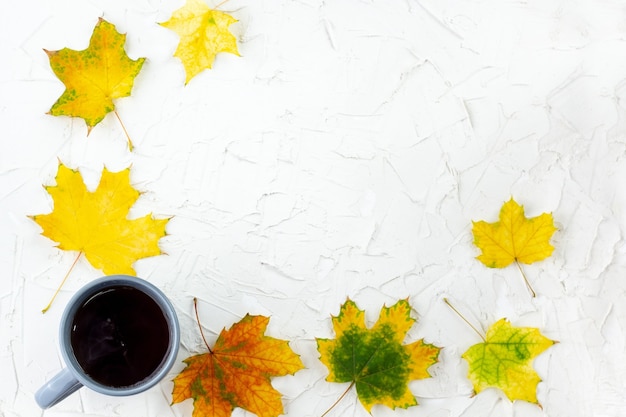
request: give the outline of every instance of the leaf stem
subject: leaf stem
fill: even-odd
[[[517,259],[516,258],[515,262],[523,278],[525,283],[533,298],[536,297],[536,294],[529,281],[521,266],[521,265]]]
[[[229,1],[230,0],[224,0],[212,8],[212,10],[216,10],[223,5]]]
[[[51,307],[56,297],[60,291],[74,267],[75,267],[79,259],[83,253],[84,252],[80,251],[67,272],[62,280],[60,284],[57,288],[48,304],[42,309],[42,313],[46,313]]]
[[[325,417],[334,407],[338,405],[338,404],[347,394],[350,390],[355,384],[355,381],[352,381],[348,387],[334,403],[319,417]]]
[[[133,152],[134,147],[131,139],[128,132],[117,111],[118,110],[114,110],[113,112],[118,120],[120,124],[127,139],[128,143],[129,151]]]
[[[485,338],[480,331],[467,320],[455,307],[451,304],[447,298],[443,298],[444,302],[467,324],[475,331],[484,342],[486,342]]]
[[[195,312],[196,320],[197,321],[201,336],[210,354],[214,353],[213,352],[208,343],[205,337],[202,327],[200,323],[198,312],[197,299],[195,296],[193,300],[194,302],[194,308]]]

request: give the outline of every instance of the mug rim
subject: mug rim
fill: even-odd
[[[72,296],[65,309],[61,318],[61,324],[59,328],[59,341],[63,358],[68,368],[82,385],[102,394],[114,396],[124,396],[133,395],[144,391],[155,385],[164,378],[176,361],[180,339],[180,329],[178,319],[173,305],[161,290],[153,284],[139,277],[121,274],[104,276],[91,281],[83,286]],[[142,380],[132,385],[119,387],[114,387],[103,384],[91,378],[83,369],[74,354],[71,342],[71,328],[74,315],[84,302],[101,289],[117,285],[123,285],[138,289],[152,298],[162,311],[167,320],[170,336],[170,343],[167,351],[158,368],[151,374]]]

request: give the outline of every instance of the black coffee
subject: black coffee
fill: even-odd
[[[161,309],[152,298],[141,291],[127,286],[113,286],[102,290],[91,297],[77,310],[72,324],[71,343],[74,354],[81,367],[95,381],[110,387],[125,387],[133,385],[148,377],[159,367],[167,352],[169,344],[169,333],[167,321]]]

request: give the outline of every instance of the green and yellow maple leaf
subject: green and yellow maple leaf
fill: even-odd
[[[499,221],[494,223],[488,223],[484,221],[473,222],[472,232],[474,237],[474,244],[483,251],[477,258],[485,265],[492,268],[503,268],[514,262],[529,264],[549,257],[555,248],[550,244],[550,238],[557,229],[554,225],[552,214],[544,213],[539,216],[531,218],[525,218],[524,208],[512,198],[502,206],[499,216]]]
[[[468,376],[473,385],[475,392],[478,393],[488,388],[500,388],[511,401],[520,400],[537,403],[536,388],[541,379],[532,366],[533,360],[539,355],[555,343],[541,334],[538,329],[514,327],[505,319],[501,319],[489,328],[484,342],[472,346],[463,354],[463,358],[469,363],[469,371]]]
[[[43,228],[43,235],[58,243],[59,249],[79,252],[96,268],[101,269],[106,275],[123,274],[136,275],[132,265],[137,259],[162,254],[157,241],[165,235],[165,228],[169,219],[153,219],[150,214],[133,220],[127,218],[129,210],[141,194],[130,185],[130,168],[114,173],[104,168],[99,184],[95,192],[88,191],[79,172],[59,164],[55,186],[47,186],[46,190],[53,199],[54,207],[52,213],[32,216],[33,220]]]
[[[230,330],[222,330],[213,348],[209,352],[193,356],[183,360],[188,366],[174,379],[173,404],[192,397],[194,406],[192,417],[229,417],[236,406],[262,417],[275,417],[284,413],[280,393],[271,386],[271,377],[292,374],[304,367],[300,359],[290,348],[288,342],[263,335],[269,321],[268,317],[246,315],[242,320],[232,326]]]
[[[401,300],[392,306],[383,308],[375,325],[370,330],[365,326],[364,312],[358,308],[354,302],[348,299],[341,307],[339,315],[332,318],[336,339],[317,339],[318,350],[321,355],[320,359],[328,368],[330,372],[326,380],[330,382],[351,383],[350,387],[355,385],[358,398],[369,413],[375,404],[382,404],[392,408],[407,408],[417,404],[416,398],[407,387],[411,380],[429,378],[428,368],[437,362],[440,348],[420,340],[409,344],[402,344],[407,332],[416,321],[410,315],[411,308],[407,300]]]
[[[187,0],[186,4],[181,8],[175,11],[167,22],[161,23],[161,25],[177,33],[180,37],[180,41],[174,55],[182,61],[186,72],[186,84],[203,70],[212,68],[216,55],[221,52],[227,52],[239,56],[236,39],[229,30],[229,26],[238,21],[229,14],[209,8],[202,0]]]
[[[115,110],[114,99],[130,96],[135,78],[143,66],[145,58],[130,59],[124,49],[126,35],[118,33],[114,25],[100,18],[93,31],[88,48],[81,51],[65,48],[58,51],[46,51],[53,71],[66,87],[63,93],[48,112],[55,116],[65,115],[84,119],[89,130],[101,121],[110,112]]]

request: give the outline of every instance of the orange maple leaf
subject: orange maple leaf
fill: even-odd
[[[269,321],[268,317],[246,315],[241,321],[235,324],[228,330],[222,330],[213,349],[209,348],[209,352],[192,356],[183,361],[188,365],[174,380],[172,405],[193,397],[194,404],[193,417],[228,417],[236,406],[249,411],[260,417],[275,417],[283,413],[281,394],[271,386],[271,377],[292,374],[304,367],[300,359],[290,348],[287,341],[277,339],[263,335]]]

